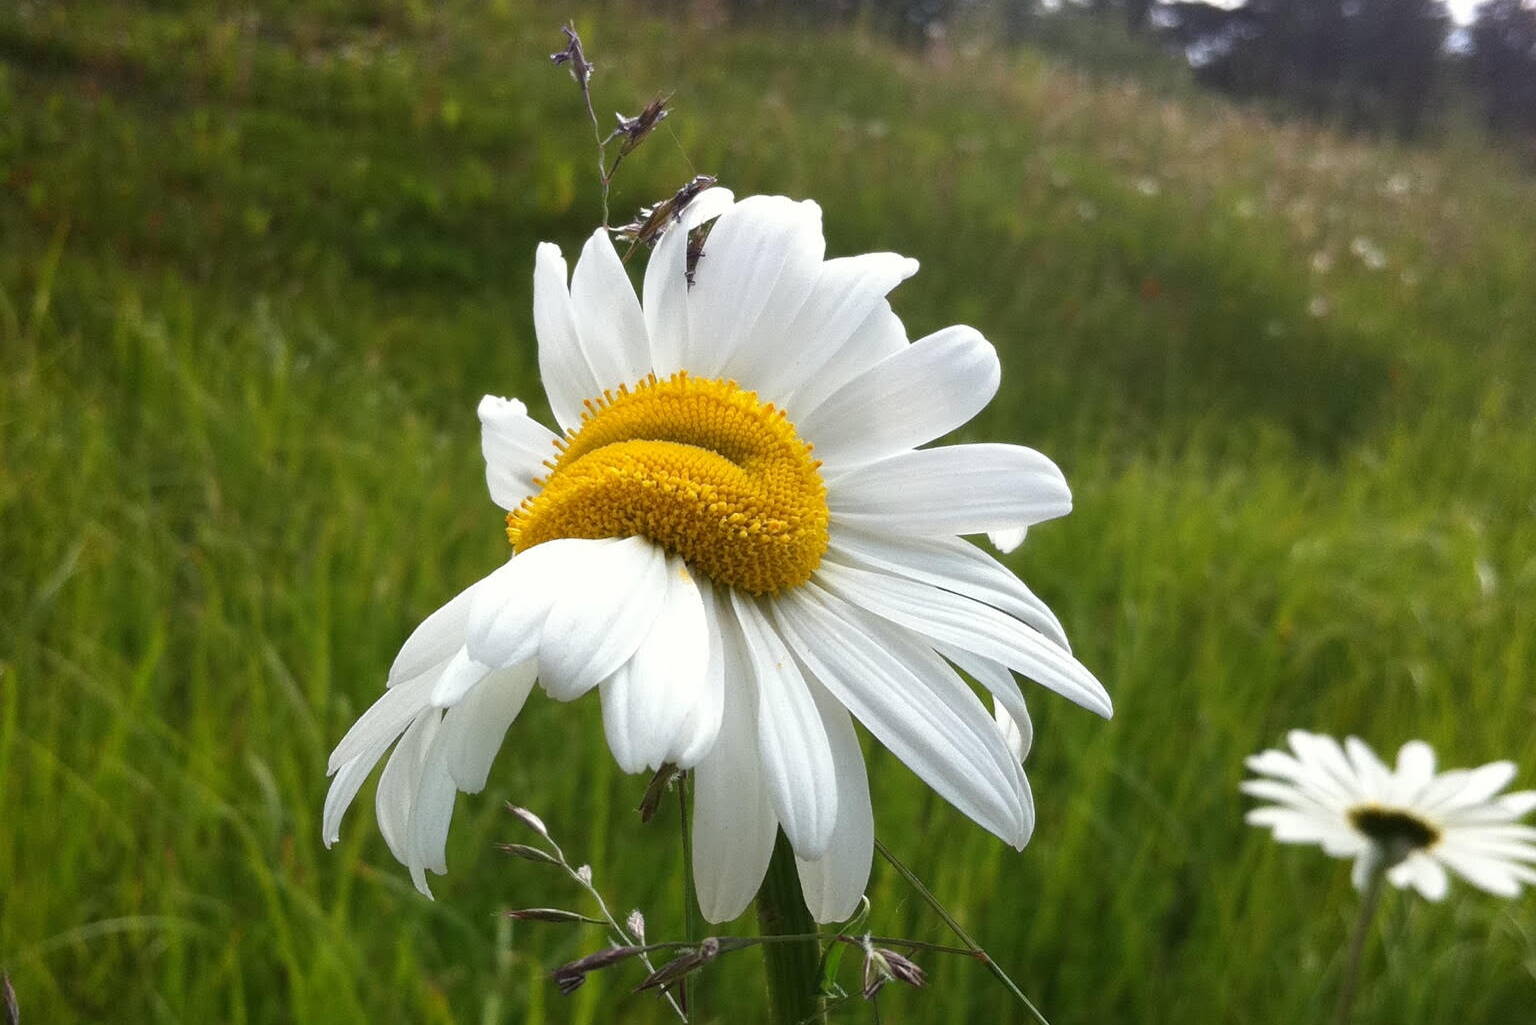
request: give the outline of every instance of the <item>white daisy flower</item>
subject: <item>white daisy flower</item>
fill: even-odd
[[[1269,750],[1248,758],[1247,766],[1262,777],[1243,782],[1242,791],[1274,804],[1250,810],[1247,822],[1270,828],[1278,842],[1315,844],[1334,857],[1355,859],[1353,877],[1356,887],[1364,890],[1372,872],[1384,867],[1389,881],[1402,890],[1411,886],[1429,900],[1440,901],[1447,891],[1447,868],[1487,892],[1509,897],[1518,895],[1523,884],[1536,884],[1536,828],[1517,821],[1536,808],[1536,791],[1499,794],[1515,775],[1515,765],[1504,760],[1468,770],[1435,771],[1435,755],[1427,743],[1415,740],[1402,745],[1393,771],[1365,743],[1351,736],[1342,745],[1332,737],[1295,730],[1287,734],[1291,751]]]
[[[559,433],[530,419],[522,402],[487,396],[479,408],[491,498],[506,511],[512,558],[429,617],[403,645],[383,695],[334,750],[323,827],[327,843],[373,765],[395,744],[376,792],[379,828],[424,893],[426,869],[440,873],[456,791],[480,791],[504,735],[536,683],[561,702],[598,690],[608,746],[627,773],[671,764],[695,771],[694,877],[703,914],[715,923],[737,917],[758,892],[780,827],[793,845],[808,906],[820,922],[847,918],[863,893],[872,861],[873,813],[854,718],[940,794],[988,830],[1021,849],[1034,827],[1033,801],[1021,765],[1031,729],[1016,671],[1107,717],[1112,709],[1104,688],[1071,654],[1058,618],[1006,568],[960,535],[990,533],[1003,548],[1020,543],[1028,526],[1069,512],[1071,495],[1057,466],[1032,449],[994,443],[918,448],[969,421],[995,395],[1001,374],[994,349],[971,327],[950,327],[911,343],[884,296],[918,265],[889,252],[827,260],[817,205],[713,189],[701,194],[655,245],[639,299],[605,230],[591,235],[570,279],[557,246],[538,247],[533,301],[541,373]],[[687,233],[715,218],[690,282]],[[990,715],[957,668],[992,693],[997,710]]]

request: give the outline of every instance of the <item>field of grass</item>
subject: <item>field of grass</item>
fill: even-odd
[[[427,1023],[664,1022],[668,1012],[619,968],[565,999],[547,981],[549,967],[602,945],[599,930],[501,921],[502,907],[578,901],[543,868],[496,854],[493,841],[519,838],[503,800],[535,807],[618,906],[645,908],[653,936],[679,933],[682,876],[674,813],[641,827],[634,810],[645,781],[618,773],[603,744],[596,703],[530,702],[482,795],[462,798],[435,904],[418,897],[378,836],[367,791],[332,852],[319,839],[325,753],[377,691],[398,645],[417,620],[503,557],[499,513],[485,497],[473,404],[485,392],[523,396],[541,414],[528,293],[536,241],[575,248],[599,218],[589,133],[571,80],[547,65],[558,17],[524,3],[240,5],[21,2],[0,6],[0,954],[29,1022]],[[769,190],[822,201],[832,254],[893,248],[924,264],[894,298],[914,337],[954,321],[975,324],[1001,349],[1004,391],[965,435],[1031,443],[1057,458],[1075,487],[1076,512],[1034,532],[1013,563],[1057,611],[1118,704],[1108,724],[1039,691],[1032,774],[1040,821],[1034,842],[1017,855],[946,807],[885,752],[869,746],[878,830],[1056,1022],[1317,1022],[1330,1005],[1354,902],[1345,866],[1309,849],[1281,849],[1242,823],[1242,758],[1296,727],[1360,735],[1382,749],[1422,736],[1452,765],[1516,758],[1528,788],[1536,773],[1536,186],[1484,151],[1393,151],[1258,119],[1212,101],[1077,75],[1042,58],[961,47],[919,59],[862,36],[734,31],[648,20],[621,6],[582,15],[603,113],[675,89],[677,113],[623,170],[613,202],[620,217],[705,169],[742,194]],[[1536,897],[1508,903],[1458,885],[1442,905],[1390,895],[1359,1006],[1362,1023],[1512,1023],[1536,1008]],[[931,987],[882,995],[884,1020],[941,1024],[1024,1020],[977,965],[930,959]],[[698,1021],[761,1020],[760,968],[747,953],[710,969]],[[871,884],[876,929],[945,942],[944,927],[884,864]]]

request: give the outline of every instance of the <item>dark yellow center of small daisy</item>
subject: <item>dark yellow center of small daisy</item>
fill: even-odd
[[[518,553],[552,539],[644,536],[679,556],[714,581],[755,594],[774,593],[806,582],[828,546],[828,508],[818,462],[782,411],[729,381],[693,378],[681,372],[661,381],[653,377],[587,402],[581,426],[562,439],[538,492],[507,516],[507,535]]]
[[[1407,811],[1375,805],[1360,805],[1349,810],[1348,815],[1351,824],[1361,833],[1388,849],[1417,850],[1433,846],[1440,838],[1440,831],[1425,820]]]

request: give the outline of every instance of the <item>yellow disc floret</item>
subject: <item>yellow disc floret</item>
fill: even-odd
[[[826,491],[809,445],[800,439],[783,412],[729,381],[693,378],[681,372],[661,381],[653,377],[587,402],[580,428],[563,439],[538,492],[507,517],[507,535],[517,552],[556,538],[648,537],[716,582],[755,594],[773,593],[806,582],[829,545]]]

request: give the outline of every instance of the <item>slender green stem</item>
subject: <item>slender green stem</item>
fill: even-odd
[[[1349,1020],[1358,988],[1359,973],[1370,926],[1380,901],[1387,864],[1385,856],[1377,856],[1369,874],[1352,930],[1346,955],[1334,1019],[1337,1025],[1346,1025]]]
[[[816,939],[808,937],[794,941],[770,943],[763,947],[771,1007],[771,1021],[776,1025],[798,1025],[819,1015],[818,980],[819,947]],[[788,937],[814,933],[815,929],[801,891],[793,851],[782,831],[778,834],[768,870],[757,898],[759,927],[763,936]]]
[[[925,902],[939,915],[975,958],[983,963],[989,972],[1012,993],[1041,1025],[1050,1025],[1042,1013],[986,951],[969,936],[960,924],[916,875],[895,856],[883,842],[876,838],[875,845],[878,851],[914,889]]]
[[[691,837],[691,772],[684,772],[679,777],[677,787],[683,868],[683,916],[684,940],[692,942],[700,937],[700,915],[694,885],[693,861]],[[690,984],[689,979],[680,980],[678,990],[680,1002],[687,1013],[696,1015],[699,1009],[703,975],[699,972]]]

